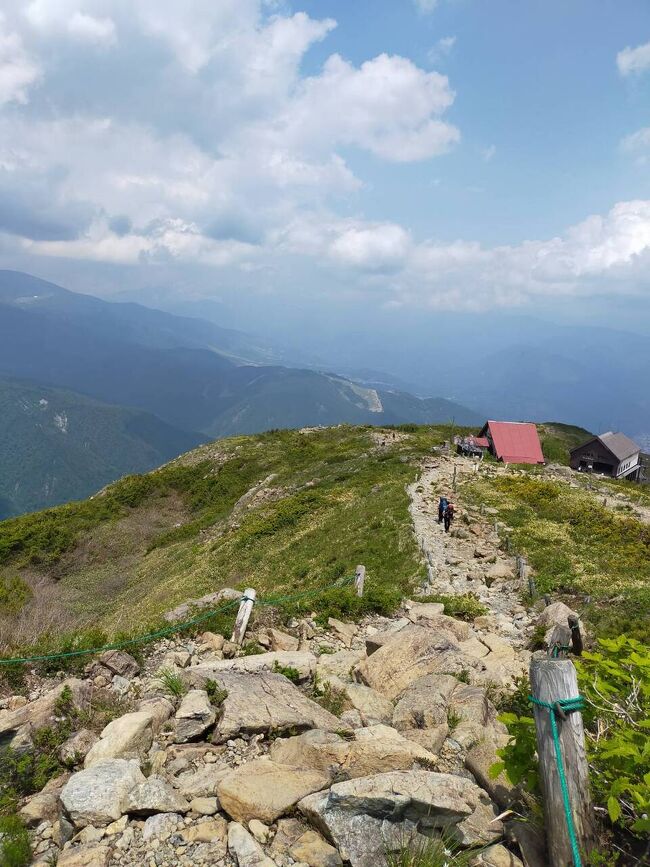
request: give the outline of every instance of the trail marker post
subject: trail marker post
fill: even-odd
[[[361,597],[363,596],[364,585],[366,569],[364,565],[357,565],[355,572],[355,588],[358,596]]]
[[[578,691],[576,671],[570,659],[552,659],[535,655],[531,661],[530,677],[537,741],[540,777],[543,799],[549,867],[567,867],[578,863],[576,853],[582,855],[588,852],[594,841],[594,814],[589,792],[589,774],[585,746],[585,738],[581,712],[582,701]]]
[[[242,643],[256,597],[256,591],[252,588],[247,588],[244,592],[239,607],[232,636],[231,641],[239,647]]]

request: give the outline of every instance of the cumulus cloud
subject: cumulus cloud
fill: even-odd
[[[18,33],[9,30],[5,16],[0,12],[0,108],[3,104],[14,102],[23,104],[27,102],[29,89],[40,77],[40,68],[34,59],[28,54]]]
[[[628,46],[619,52],[616,59],[618,68],[621,75],[626,76],[642,73],[650,69],[650,42],[632,48]]]
[[[116,35],[114,22],[110,16],[94,15],[85,10],[90,4],[81,0],[33,0],[25,8],[25,18],[36,31],[49,36],[65,36],[84,42],[99,44],[110,44],[114,42]]]

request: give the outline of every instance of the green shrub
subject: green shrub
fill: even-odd
[[[300,672],[294,667],[281,665],[276,661],[275,661],[272,669],[274,672],[282,675],[291,681],[296,684],[300,682]]]
[[[19,816],[15,815],[0,816],[0,864],[4,867],[25,867],[31,863],[32,853],[28,832]]]
[[[243,644],[241,648],[241,656],[247,656],[258,655],[266,652],[265,648],[264,648],[256,641],[248,641]]]
[[[453,842],[440,838],[434,837],[427,839],[420,837],[410,840],[406,834],[404,840],[396,850],[387,849],[385,856],[388,867],[467,867],[475,861],[477,854],[476,850],[472,851],[462,851],[458,845]]]
[[[488,609],[482,604],[475,594],[471,593],[453,595],[433,594],[417,598],[417,602],[435,602],[444,604],[444,613],[448,616],[471,622],[476,618],[484,615],[488,613]]]
[[[225,699],[228,697],[228,691],[225,689],[220,687],[215,681],[208,679],[205,683],[204,688],[212,705],[216,707],[220,707]]]
[[[19,575],[13,575],[4,577],[0,576],[0,614],[9,615],[14,615],[18,614],[31,597],[32,593],[31,589]]]
[[[323,707],[335,716],[339,716],[350,706],[346,695],[344,691],[333,686],[327,681],[321,686],[317,677],[316,677],[313,684],[312,693],[313,698]]]
[[[181,677],[171,669],[166,668],[160,670],[158,673],[158,678],[160,681],[164,690],[169,694],[178,698],[187,692],[187,688]]]

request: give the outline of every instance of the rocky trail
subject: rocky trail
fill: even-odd
[[[503,555],[489,515],[481,516],[458,504],[456,524],[448,535],[436,521],[439,493],[451,493],[452,479],[474,471],[472,463],[437,455],[424,464],[420,478],[409,488],[414,529],[428,564],[428,580],[393,618],[367,617],[359,625],[330,620],[326,629],[309,617],[284,627],[258,626],[246,637],[264,652],[246,656],[222,636],[207,632],[195,639],[180,636],[158,642],[142,664],[122,651],[108,651],[87,666],[83,678],[30,679],[30,696],[10,696],[0,701],[0,741],[21,755],[32,748],[39,728],[68,725],[56,754],[67,769],[18,805],[31,831],[35,865],[67,867],[206,865],[249,867],[381,867],[388,851],[443,833],[462,848],[477,848],[472,864],[496,867],[543,864],[523,829],[503,820],[513,791],[504,776],[492,780],[487,772],[507,738],[493,701],[529,667],[528,641],[534,618],[522,605],[512,559]],[[426,601],[429,594],[462,595],[473,593],[487,611],[470,622],[445,615],[443,603]],[[549,628],[567,614],[550,605],[537,620]],[[112,719],[97,726],[98,708],[110,708]]]

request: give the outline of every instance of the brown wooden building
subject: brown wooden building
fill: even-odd
[[[590,440],[582,445],[572,450],[570,454],[570,466],[575,470],[599,474],[618,479],[640,480],[642,469],[640,446],[623,434],[615,432],[607,432]]]

